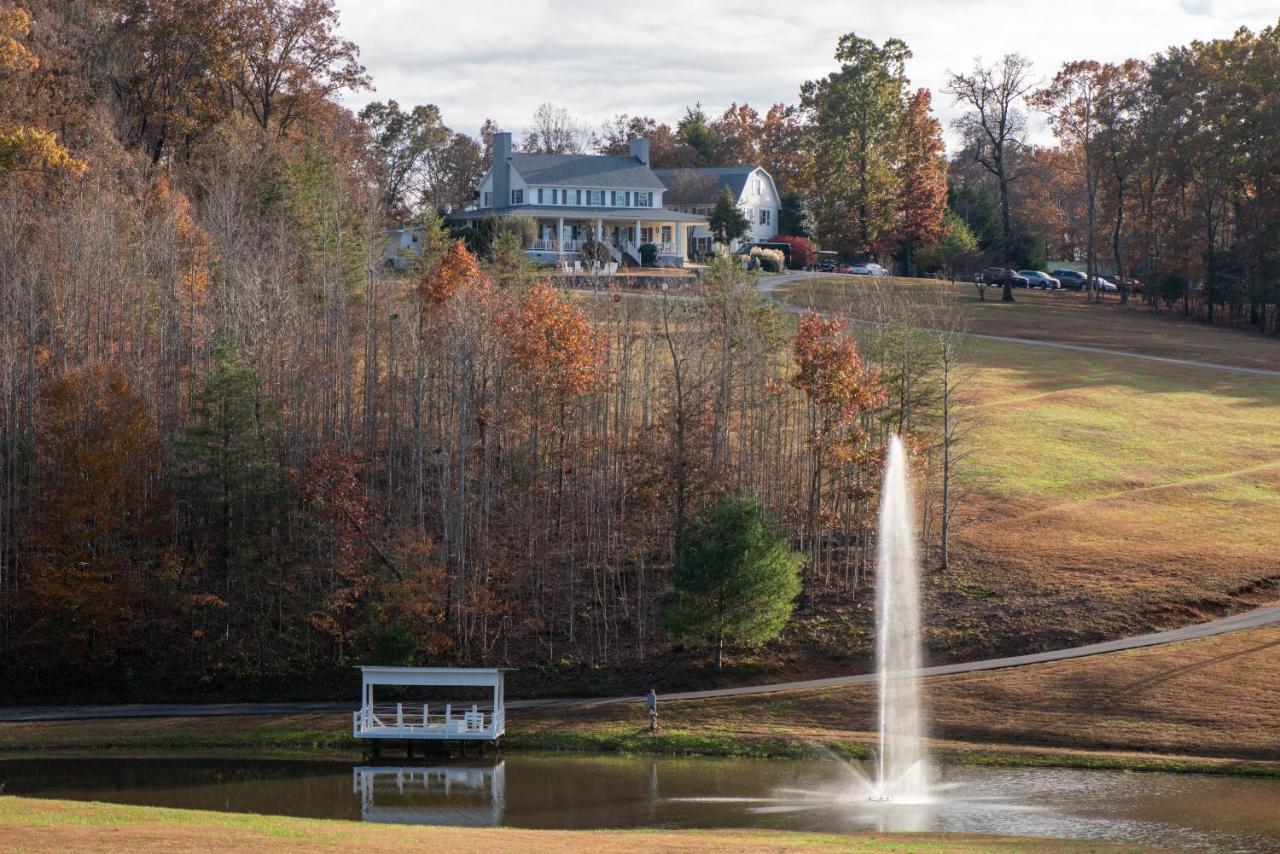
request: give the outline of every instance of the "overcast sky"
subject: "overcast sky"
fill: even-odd
[[[1109,61],[1148,56],[1171,45],[1227,36],[1243,25],[1257,30],[1280,19],[1277,0],[911,0],[872,2],[865,0],[678,0],[571,2],[567,0],[338,0],[344,35],[358,43],[376,90],[347,96],[353,109],[373,100],[395,99],[403,105],[436,103],[451,128],[474,134],[485,118],[493,118],[503,129],[522,132],[538,104],[551,101],[593,128],[617,113],[648,115],[674,124],[687,106],[699,102],[714,116],[735,100],[761,108],[778,101],[796,103],[801,83],[834,71],[833,52],[838,35],[852,31],[879,42],[893,36],[904,40],[915,55],[906,68],[913,85],[933,89],[935,110],[946,126],[955,112],[942,90],[948,70],[969,69],[978,55],[989,60],[1015,50],[1032,58],[1038,75],[1046,79],[1065,61],[1086,58]],[[1035,135],[1046,138],[1042,122]]]

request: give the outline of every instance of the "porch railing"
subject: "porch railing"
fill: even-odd
[[[580,251],[583,245],[584,241],[580,240],[568,240],[540,239],[534,241],[529,248],[531,251],[554,252],[576,252]]]
[[[363,732],[393,729],[411,732],[443,731],[449,733],[481,732],[490,730],[496,721],[500,728],[504,722],[504,710],[500,709],[495,713],[491,704],[465,703],[414,704],[401,702],[392,704],[377,704],[353,712],[353,731],[357,736]]]

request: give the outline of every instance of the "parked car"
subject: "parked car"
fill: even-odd
[[[888,270],[877,263],[872,262],[868,263],[856,264],[849,268],[849,272],[854,275],[871,276],[888,276]]]
[[[1116,292],[1119,290],[1118,286],[1102,277],[1094,277],[1094,287],[1101,292],[1109,293]]]
[[[1137,278],[1125,277],[1123,278],[1119,278],[1116,283],[1120,285],[1127,285],[1131,293],[1142,293],[1142,284]]]
[[[1051,275],[1059,280],[1062,287],[1072,289],[1079,290],[1083,288],[1087,281],[1087,276],[1083,273],[1072,270],[1060,269],[1052,271]]]
[[[1027,279],[1011,269],[996,267],[988,267],[983,270],[979,277],[983,283],[994,285],[1002,285],[1009,284],[1013,287],[1028,287],[1029,283]]]
[[[826,250],[820,250],[817,254],[817,262],[814,268],[820,272],[836,272],[839,265],[839,256],[837,252]]]
[[[1057,289],[1061,288],[1061,282],[1057,279],[1037,270],[1019,270],[1017,274],[1027,279],[1029,287],[1045,289]]]

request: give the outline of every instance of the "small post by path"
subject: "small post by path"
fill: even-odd
[[[656,734],[658,731],[658,723],[657,700],[656,688],[651,687],[645,699],[646,706],[649,718],[649,730],[650,734]]]

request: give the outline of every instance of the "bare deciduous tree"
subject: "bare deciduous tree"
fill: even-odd
[[[1001,208],[1002,233],[1006,255],[1012,255],[1012,238],[1009,186],[1016,178],[1012,163],[1018,150],[1025,146],[1026,118],[1019,104],[1034,86],[1030,60],[1016,53],[1007,55],[995,65],[987,66],[977,61],[971,74],[950,73],[946,89],[956,103],[965,108],[965,112],[954,122],[954,126],[962,133],[976,161],[995,177],[998,184]],[[1002,300],[1013,302],[1012,284],[1006,281]]]

